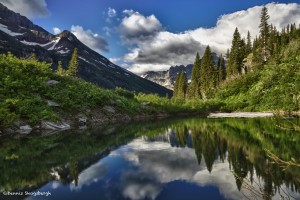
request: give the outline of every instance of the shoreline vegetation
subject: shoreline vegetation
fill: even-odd
[[[216,92],[213,98],[200,100],[194,99],[184,99],[173,97],[160,97],[155,94],[148,94],[136,93],[119,88],[112,90],[107,90],[60,71],[53,72],[50,65],[44,62],[40,62],[33,56],[29,59],[19,59],[9,53],[0,55],[0,63],[1,85],[4,86],[1,90],[0,119],[0,134],[6,134],[15,133],[26,134],[38,130],[58,131],[70,128],[81,128],[87,125],[102,125],[140,120],[155,119],[184,115],[197,115],[206,116],[212,112],[237,112],[241,111],[248,112],[271,112],[277,115],[299,115],[299,101],[293,99],[284,107],[279,103],[278,94],[274,92],[272,87],[269,88],[274,95],[275,103],[271,98],[269,102],[264,101],[254,105],[252,105],[244,99],[241,103],[239,98],[255,98],[247,93],[259,84],[260,90],[264,90],[264,84],[268,84],[269,86],[276,85],[276,91],[281,86],[281,90],[285,89],[285,83],[290,85],[294,83],[294,87],[299,87],[297,75],[299,69],[293,74],[284,74],[277,68],[273,68],[264,67],[273,75],[270,77],[261,70],[255,70],[229,81]],[[264,80],[273,80],[274,76],[282,82],[280,86],[274,81],[271,83]],[[285,64],[285,67],[299,67],[299,63]],[[293,90],[284,95],[292,95],[296,96],[299,91]],[[284,79],[294,78],[293,82]],[[282,103],[288,99],[282,98]],[[252,79],[253,75],[260,76]]]
[[[211,51],[208,45],[201,61],[198,52],[193,66],[191,82],[188,82],[184,73],[179,73],[175,81],[173,97],[161,97],[156,94],[146,94],[129,91],[118,87],[114,90],[110,90],[99,87],[92,83],[85,82],[77,77],[78,69],[78,52],[75,47],[67,71],[59,61],[57,71],[52,71],[51,65],[38,60],[34,54],[30,58],[24,59],[15,57],[10,53],[0,55],[0,134],[18,133],[25,134],[35,130],[59,130],[71,128],[81,128],[88,125],[127,122],[133,120],[153,119],[179,115],[199,115],[206,116],[212,112],[271,112],[277,114],[300,115],[300,29],[295,24],[289,25],[281,31],[277,31],[276,27],[268,24],[268,14],[265,6],[261,14],[260,35],[254,39],[253,44],[249,31],[246,39],[241,37],[237,27],[234,31],[232,45],[225,58],[221,54],[218,63],[214,64]]]

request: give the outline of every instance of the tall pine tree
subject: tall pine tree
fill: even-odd
[[[221,54],[218,59],[217,67],[218,77],[218,86],[220,83],[221,82],[226,79],[226,74],[225,61],[222,54]]]
[[[211,51],[209,46],[207,46],[202,59],[200,71],[200,86],[201,96],[205,99],[207,98],[207,94],[213,89],[214,85],[215,78],[216,73],[214,73],[214,69],[215,65]]]
[[[241,73],[241,72],[243,57],[244,56],[242,51],[241,48],[243,45],[240,34],[238,30],[238,28],[236,28],[233,35],[232,45],[230,50],[229,57],[227,64],[227,75],[231,76],[234,75]]]
[[[65,75],[65,71],[62,67],[62,62],[60,61],[58,61],[57,72],[57,74],[61,76]]]
[[[185,72],[183,72],[179,73],[176,77],[176,80],[175,80],[173,96],[176,99],[185,99],[187,91],[187,80]]]
[[[179,78],[178,90],[177,97],[180,99],[185,99],[186,95],[187,87],[187,80],[185,72],[181,72]]]
[[[259,24],[260,32],[260,38],[261,50],[262,58],[264,62],[268,62],[267,61],[270,55],[269,39],[270,35],[270,26],[268,23],[269,17],[268,13],[268,9],[264,6],[262,9],[260,17],[260,26]]]
[[[69,67],[68,68],[67,73],[69,76],[76,77],[78,72],[78,64],[79,66],[78,59],[78,50],[79,49],[75,48],[72,55],[71,59],[69,63]]]
[[[247,34],[246,50],[246,56],[250,53],[252,52],[252,48],[251,37],[249,30]]]
[[[199,53],[197,53],[196,56],[193,67],[191,77],[191,82],[188,88],[188,93],[187,95],[189,99],[199,99],[199,91],[200,77],[200,73],[201,63]]]
[[[178,89],[179,83],[180,73],[178,73],[175,80],[173,93],[173,97],[176,98],[178,94]]]

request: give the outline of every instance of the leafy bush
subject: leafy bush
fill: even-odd
[[[129,91],[125,89],[118,87],[117,86],[115,90],[116,94],[117,94],[121,96],[125,97],[129,99],[134,99],[134,92]]]

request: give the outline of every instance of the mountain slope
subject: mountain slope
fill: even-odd
[[[53,69],[56,69],[58,61],[62,61],[63,66],[67,66],[74,48],[78,48],[79,62],[78,74],[80,78],[106,88],[113,89],[116,87],[121,87],[133,91],[148,93],[156,93],[162,96],[167,95],[172,96],[172,91],[148,80],[142,78],[112,63],[106,58],[91,49],[78,40],[75,35],[74,35],[68,31],[65,31],[57,35],[53,35],[42,28],[34,24],[27,18],[8,9],[0,3],[0,53],[6,53],[9,51],[18,57],[28,58],[33,53],[39,58],[37,59],[52,63]]]

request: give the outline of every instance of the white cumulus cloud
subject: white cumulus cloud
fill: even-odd
[[[72,33],[83,43],[92,49],[96,51],[103,51],[107,52],[108,50],[108,44],[106,40],[96,33],[94,33],[90,30],[84,30],[82,26],[78,26],[72,25],[71,30]]]
[[[58,34],[62,32],[62,30],[61,29],[57,27],[53,27],[53,32],[54,34]]]
[[[45,0],[0,0],[0,3],[17,13],[19,13],[31,19],[34,18],[39,17],[43,17],[49,15],[49,12],[47,8],[47,4]]]
[[[196,52],[203,53],[208,44],[214,52],[224,54],[231,44],[233,33],[237,26],[243,38],[245,37],[249,29],[253,40],[259,33],[260,13],[263,6],[256,6],[245,10],[239,11],[221,16],[214,27],[210,28],[204,28],[200,27],[196,29],[190,30],[180,33],[172,33],[164,30],[158,19],[153,15],[146,17],[139,13],[132,10],[127,10],[123,11],[126,15],[122,20],[120,26],[120,32],[122,40],[126,42],[132,42],[128,43],[135,46],[130,48],[130,52],[124,56],[124,61],[131,67],[127,68],[132,72],[140,74],[146,71],[155,71],[164,70],[172,65],[189,64],[194,62]],[[270,16],[269,23],[275,25],[279,31],[287,25],[293,23],[300,24],[300,5],[296,3],[284,4],[270,3],[266,5]]]
[[[125,41],[123,42],[136,42],[136,39],[144,39],[148,37],[152,36],[156,33],[162,30],[162,26],[158,19],[153,15],[148,16],[144,16],[138,12],[134,12],[133,10],[125,10],[122,12],[126,15],[122,20],[119,29],[123,40]]]

